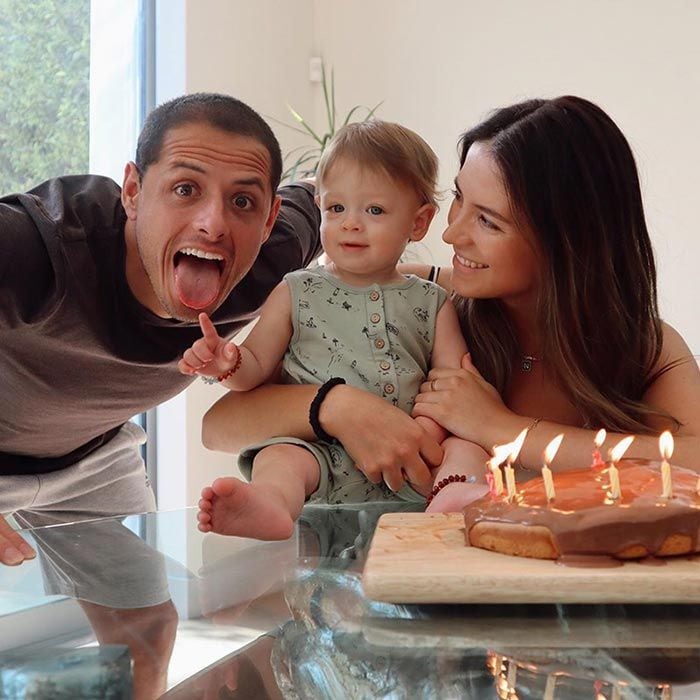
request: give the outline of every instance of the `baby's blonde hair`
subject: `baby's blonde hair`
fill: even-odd
[[[430,204],[437,207],[437,191],[438,159],[429,145],[417,134],[411,130],[398,124],[379,120],[370,120],[349,124],[339,129],[325,150],[317,168],[316,177],[318,187],[323,185],[324,179],[339,159],[348,158],[363,167],[381,170],[390,177],[397,180],[414,189],[424,204]]]

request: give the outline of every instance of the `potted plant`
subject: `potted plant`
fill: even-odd
[[[342,120],[338,117],[335,102],[335,92],[334,75],[332,67],[328,78],[324,65],[321,64],[321,83],[324,97],[326,122],[322,132],[313,128],[305,118],[289,105],[286,105],[298,125],[291,125],[269,117],[273,121],[304,135],[310,139],[311,143],[304,144],[292,150],[285,154],[285,169],[282,175],[282,182],[289,182],[314,176],[320,159],[327,145],[338,129],[353,121],[365,121],[372,118],[382,102],[372,108],[362,105],[356,105],[349,110]],[[367,112],[362,119],[354,118],[363,112]]]

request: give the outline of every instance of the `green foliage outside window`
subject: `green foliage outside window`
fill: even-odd
[[[0,194],[26,190],[48,178],[64,174],[87,172],[89,163],[89,112],[90,0],[0,0]]]

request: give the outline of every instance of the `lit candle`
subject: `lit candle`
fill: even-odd
[[[669,499],[672,497],[672,491],[671,470],[669,462],[667,460],[671,458],[674,447],[674,443],[672,435],[669,431],[665,431],[660,435],[659,442],[659,447],[663,460],[661,465],[662,485],[662,498]]]
[[[544,693],[543,700],[555,700],[555,694],[554,696],[557,680],[557,676],[553,673],[548,673]]]
[[[516,496],[516,488],[514,472],[512,465],[517,459],[520,451],[523,445],[529,429],[525,428],[518,436],[508,447],[510,448],[507,459],[507,463],[504,469],[505,473],[507,493],[510,502]]]
[[[494,491],[496,496],[500,495],[503,491],[503,479],[502,474],[500,468],[497,464],[490,462],[490,466],[493,477]]]
[[[492,478],[491,481],[492,486],[491,491],[497,496],[503,492],[503,477],[499,466],[505,461],[511,450],[511,443],[503,445],[497,445],[493,447],[493,457],[487,462],[487,466],[490,470]]]
[[[544,457],[544,463],[542,469],[542,475],[544,483],[546,495],[548,502],[553,500],[556,495],[554,487],[552,473],[549,467],[555,456],[559,448],[564,437],[562,433],[553,438],[545,448]]]
[[[611,497],[616,500],[621,498],[621,493],[619,475],[619,471],[616,464],[622,457],[634,440],[634,436],[629,436],[621,440],[621,441],[609,451],[609,455],[611,462],[608,471],[610,479]]]
[[[517,675],[517,664],[514,659],[511,658],[508,667],[506,678],[507,685],[510,693],[514,693],[516,689]]]
[[[601,429],[596,434],[594,441],[595,448],[592,454],[592,468],[603,468],[605,465],[601,455],[600,449],[606,438],[606,433],[605,429]]]
[[[609,472],[611,493],[612,498],[616,500],[621,498],[621,492],[619,476],[619,471],[615,465],[611,464],[609,468]]]

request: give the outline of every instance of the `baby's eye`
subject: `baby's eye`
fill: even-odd
[[[251,198],[245,195],[236,195],[233,200],[234,206],[240,209],[249,209],[253,207],[253,202]]]
[[[369,207],[367,211],[372,215],[379,215],[383,213],[384,213],[384,211],[381,207],[376,205],[373,205]]]
[[[344,206],[340,204],[335,204],[333,205],[332,205],[328,208],[330,212],[337,213],[342,213],[344,210]]]
[[[451,191],[452,197],[453,195],[454,200],[459,201],[461,200],[461,193],[456,189],[452,189]]]

